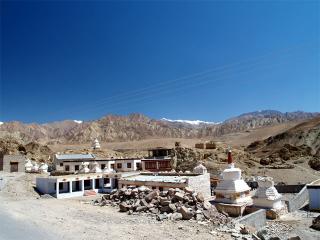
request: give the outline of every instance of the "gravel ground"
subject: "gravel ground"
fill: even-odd
[[[33,189],[34,176],[29,174],[23,175],[5,176],[10,179],[5,188],[0,191],[0,207],[1,219],[6,219],[6,223],[2,220],[3,226],[16,226],[13,228],[7,228],[3,231],[0,239],[10,240],[11,239],[21,239],[20,236],[24,235],[33,237],[30,239],[44,239],[43,235],[48,236],[47,240],[54,234],[56,239],[81,239],[86,240],[95,239],[126,239],[130,240],[141,239],[193,239],[197,238],[204,239],[232,239],[229,233],[214,232],[214,237],[212,232],[216,227],[211,224],[205,225],[199,224],[195,221],[185,221],[173,222],[169,221],[159,222],[154,219],[147,216],[128,215],[124,213],[120,213],[116,208],[110,207],[102,207],[92,206],[91,201],[96,197],[84,197],[76,199],[70,199],[58,200],[54,198],[40,198]],[[20,228],[27,225],[28,227]],[[13,233],[14,229],[18,230]]]

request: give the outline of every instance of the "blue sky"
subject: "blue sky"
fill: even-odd
[[[108,2],[104,1],[88,2],[63,1],[55,2],[1,1],[1,50],[0,121],[46,122],[67,119],[78,119],[85,120],[96,119],[110,113],[123,115],[134,112],[140,112],[153,118],[190,119],[199,119],[209,121],[219,121],[246,112],[264,109],[273,109],[283,111],[320,111],[320,5],[319,1],[239,2],[234,1],[226,2],[219,1],[205,2],[158,2],[152,1]]]

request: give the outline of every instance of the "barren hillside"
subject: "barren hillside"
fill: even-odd
[[[274,126],[279,124],[288,123],[311,118],[319,114],[317,113],[307,113],[303,112],[283,113],[269,110],[244,114],[221,123],[217,124],[204,123],[196,125],[188,123],[175,122],[164,120],[151,119],[141,114],[133,114],[126,116],[122,116],[108,115],[98,120],[79,123],[74,121],[66,121],[43,124],[25,124],[18,122],[8,122],[0,125],[0,137],[10,135],[26,143],[32,141],[36,141],[40,143],[75,143],[80,144],[85,143],[89,143],[96,137],[102,142],[130,141],[157,138],[193,138],[197,139],[202,138],[219,137],[224,135],[247,131],[261,127],[268,126]]]

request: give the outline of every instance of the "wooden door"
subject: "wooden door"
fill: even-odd
[[[18,163],[16,162],[11,162],[10,165],[10,172],[18,172]]]

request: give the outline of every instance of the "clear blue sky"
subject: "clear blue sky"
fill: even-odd
[[[74,119],[85,120],[96,119],[107,114],[127,114],[137,111],[153,118],[190,119],[199,119],[209,121],[219,121],[246,112],[264,109],[273,109],[283,111],[303,110],[308,111],[320,111],[320,1],[296,1],[262,2],[258,1],[238,2],[159,2],[129,2],[81,1],[31,2],[1,1],[1,50],[0,121],[46,122],[65,119]]]

